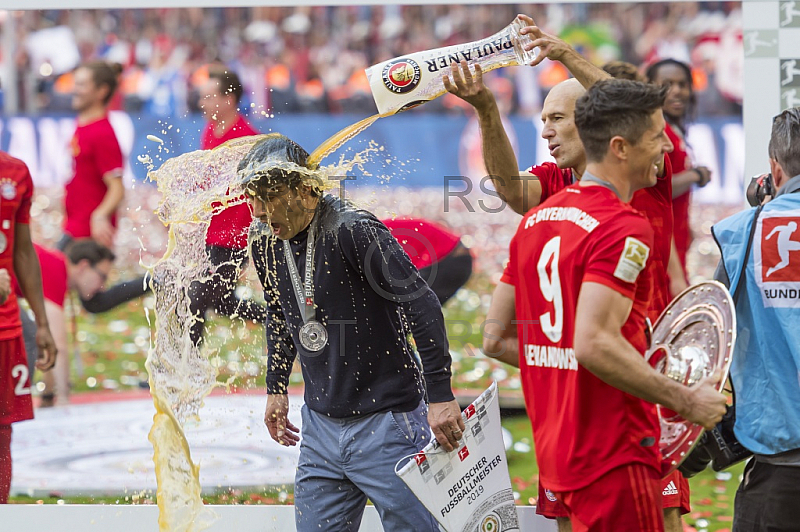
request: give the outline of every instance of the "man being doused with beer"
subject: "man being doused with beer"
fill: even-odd
[[[273,134],[258,142],[238,165],[254,215],[259,221],[251,231],[251,251],[268,306],[267,337],[267,398],[265,422],[274,441],[290,447],[300,442],[300,457],[294,486],[297,531],[358,530],[367,498],[374,502],[386,531],[439,530],[435,520],[394,472],[395,463],[427,446],[431,429],[444,450],[453,451],[465,428],[451,388],[450,356],[440,304],[396,239],[374,215],[323,192],[321,178],[306,167],[308,153],[287,137]],[[302,408],[302,432],[288,419],[287,385],[294,361],[299,356],[305,384],[305,403]],[[412,333],[424,368],[420,374],[407,333]]]

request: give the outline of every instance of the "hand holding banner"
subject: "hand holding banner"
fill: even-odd
[[[445,452],[435,440],[407,462],[397,473],[447,532],[506,532],[519,531],[519,523],[508,470],[501,428],[497,386],[494,382],[486,391],[462,412],[466,429],[457,449],[449,453]]]

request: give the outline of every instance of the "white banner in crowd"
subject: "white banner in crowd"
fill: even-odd
[[[513,495],[501,429],[497,386],[494,382],[486,391],[461,413],[467,427],[459,448],[447,454],[435,440],[412,458],[397,473],[447,532],[506,532],[519,531],[519,521]]]

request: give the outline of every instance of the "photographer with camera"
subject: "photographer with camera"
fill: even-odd
[[[748,190],[748,200],[755,208],[735,214],[715,225],[712,230],[722,254],[716,277],[728,285],[734,297],[737,320],[737,335],[730,375],[735,395],[733,432],[740,443],[756,455],[746,466],[743,479],[736,495],[733,532],[762,530],[781,531],[797,530],[800,519],[800,424],[800,267],[800,142],[800,108],[791,108],[774,117],[769,147],[770,176],[755,179]]]

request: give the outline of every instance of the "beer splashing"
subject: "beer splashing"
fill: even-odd
[[[375,114],[345,128],[340,131],[325,141],[309,155],[307,164],[309,168],[317,168],[322,160],[331,153],[335,151],[345,143],[366,129],[381,117],[389,116],[389,114],[379,115],[381,114]]]
[[[164,256],[151,268],[154,281],[150,282],[155,296],[156,334],[146,362],[151,393],[156,410],[149,438],[153,446],[158,486],[159,525],[161,531],[195,532],[208,529],[217,516],[202,504],[198,465],[193,463],[182,425],[186,419],[198,416],[203,400],[215,386],[217,372],[210,360],[209,349],[193,343],[189,332],[198,319],[193,314],[188,290],[193,282],[202,282],[210,278],[211,263],[205,248],[205,235],[212,216],[225,208],[242,203],[245,199],[237,169],[239,162],[255,144],[269,135],[259,135],[231,140],[212,150],[191,152],[168,160],[157,170],[152,170],[152,161],[147,157],[140,162],[149,166],[148,179],[155,181],[162,198],[157,211],[158,218],[169,228],[169,244]],[[336,189],[341,179],[355,168],[362,169],[371,156],[384,149],[373,142],[347,160],[343,154],[337,163],[320,167],[320,161],[375,122],[380,116],[374,115],[338,132],[313,152],[308,161],[310,169],[284,162],[270,161],[270,165],[298,171],[307,178],[306,183],[324,190]]]
[[[213,215],[225,208],[244,202],[241,189],[237,186],[237,166],[239,161],[261,137],[247,137],[231,141],[213,150],[192,152],[168,160],[157,170],[149,172],[149,178],[155,181],[162,198],[156,213],[169,229],[169,244],[164,256],[152,267],[153,278],[152,287],[155,297],[156,332],[154,346],[150,349],[146,363],[151,391],[156,410],[149,438],[153,445],[158,487],[159,527],[161,531],[194,532],[207,529],[215,518],[214,514],[203,506],[200,496],[199,467],[192,462],[189,446],[182,429],[182,423],[188,418],[197,416],[203,400],[215,386],[216,371],[209,359],[209,349],[191,341],[191,330],[197,319],[191,309],[189,289],[193,282],[208,280],[212,264],[205,249],[205,233]]]

